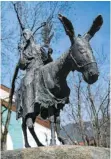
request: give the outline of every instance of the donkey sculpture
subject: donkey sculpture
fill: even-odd
[[[71,46],[67,52],[63,54],[60,58],[43,66],[42,66],[34,72],[34,77],[35,82],[34,86],[35,98],[34,113],[30,114],[30,116],[32,119],[33,123],[27,124],[26,120],[23,120],[22,128],[23,128],[24,135],[25,141],[25,145],[26,147],[30,147],[30,146],[27,139],[27,133],[26,129],[29,124],[32,128],[31,133],[36,142],[38,146],[43,146],[40,142],[36,135],[34,131],[33,124],[35,121],[36,117],[40,114],[43,119],[49,118],[50,122],[51,130],[51,145],[56,145],[55,135],[55,131],[57,132],[57,136],[60,142],[64,143],[62,144],[67,144],[67,141],[61,136],[60,135],[60,110],[63,109],[64,105],[69,102],[70,89],[68,87],[66,79],[70,71],[75,71],[75,70],[81,73],[82,73],[84,81],[85,81],[89,84],[92,84],[98,80],[99,73],[96,61],[94,57],[92,49],[89,43],[90,40],[94,35],[100,28],[102,26],[103,20],[101,15],[97,16],[88,32],[82,36],[81,35],[75,36],[75,33],[71,22],[65,17],[59,14],[58,17],[62,23],[65,29],[66,33],[69,37],[71,42]],[[23,126],[26,125],[25,127]]]

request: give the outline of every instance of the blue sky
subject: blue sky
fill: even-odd
[[[106,45],[107,43],[107,47],[105,47],[108,57],[109,55],[109,48],[110,30],[110,22],[109,17],[110,19],[110,13],[109,2],[71,2],[76,4],[74,9],[72,8],[70,12],[71,12],[69,16],[68,14],[69,19],[72,21],[75,31],[76,35],[79,33],[80,34],[84,34],[87,30],[88,32],[89,27],[91,26],[92,22],[97,15],[100,14],[103,16],[104,23],[102,27],[98,33],[97,31],[97,33],[91,41],[92,47],[97,48],[101,47],[101,45]],[[64,37],[61,37],[61,40],[59,40],[60,44],[62,44],[66,47],[63,47],[64,52],[65,51],[67,47],[68,48],[70,44],[69,40],[65,34],[64,32]],[[68,12],[67,10],[66,15],[67,17]]]
[[[82,35],[87,32],[91,25],[93,21],[96,17],[97,15],[101,14],[103,18],[103,24],[101,28],[94,36],[90,41],[90,43],[94,52],[94,54],[97,60],[100,73],[100,76],[98,81],[97,82],[97,83],[101,82],[103,85],[106,84],[103,80],[102,77],[105,76],[107,80],[108,76],[109,78],[110,68],[109,70],[110,62],[110,3],[108,2],[94,2],[89,1],[91,2],[73,2],[75,7],[70,9],[72,10],[70,12],[69,14],[68,9],[65,15],[72,21],[75,31],[76,35],[80,34]],[[59,57],[62,53],[70,47],[70,43],[69,39],[66,35],[64,31],[61,36],[60,40],[58,40],[56,49],[56,51],[53,55],[54,59],[55,58]],[[104,56],[103,58],[102,52],[103,50]],[[100,61],[104,61],[104,63],[102,62]],[[106,57],[106,61],[105,59]],[[95,83],[94,85],[96,85]],[[62,25],[61,26],[62,28]]]
[[[104,23],[102,27],[98,33],[97,32],[93,39],[92,37],[91,44],[93,49],[98,50],[99,50],[99,59],[101,56],[101,48],[103,45],[105,53],[105,54],[109,60],[110,50],[110,19],[109,21],[110,15],[110,3],[108,2],[87,2],[81,1],[83,2],[69,2],[71,7],[73,3],[74,6],[64,12],[64,15],[68,17],[72,22],[75,30],[76,36],[79,32],[79,34],[83,34],[88,30],[91,25],[94,18],[99,14],[103,15]],[[58,40],[53,44],[52,45],[53,49],[55,50],[53,54],[53,58],[55,59],[59,57],[62,53],[68,49],[70,45],[70,42],[64,31],[62,31]],[[2,84],[7,85],[9,88],[11,83],[10,81],[11,79],[6,77],[10,76],[9,69],[10,67],[11,76],[13,73],[15,64],[16,64],[18,56],[14,57],[14,51],[12,55],[12,52],[11,52],[6,60],[9,65],[5,66],[2,65],[2,73],[7,72],[8,72],[7,76],[3,77],[2,78]],[[14,12],[12,12],[12,9],[10,9],[6,11],[5,18],[7,20],[7,24],[11,24],[9,25],[7,25],[6,29],[8,33],[9,28],[10,30],[15,24],[15,28],[19,29],[20,28],[16,26],[16,18]],[[106,66],[109,72],[109,61],[107,61]],[[9,58],[13,59],[13,62],[8,62]],[[5,2],[4,5],[7,6],[7,4],[10,2]],[[16,44],[18,39],[16,37],[15,42]],[[56,28],[55,33],[56,35],[56,33],[58,28]],[[62,24],[61,26],[61,29],[63,30]],[[96,53],[95,56],[97,56]],[[32,4],[33,6],[33,1]]]
[[[99,80],[94,84],[96,87],[96,84],[101,83],[104,87],[104,89],[106,85],[106,81],[102,78],[104,75],[107,80],[109,76],[109,70],[110,62],[109,64],[110,52],[110,2],[104,1],[105,2],[100,1],[96,2],[96,1],[91,2],[78,1],[80,2],[75,1],[77,2],[69,2],[70,4],[70,9],[68,9],[64,10],[64,15],[72,21],[76,35],[80,34],[82,35],[86,32],[87,32],[91,25],[95,17],[100,13],[103,17],[104,22],[102,27],[101,28],[92,39],[90,42],[93,50],[94,50],[94,54],[97,59],[99,67],[100,75]],[[2,79],[1,83],[9,87],[11,86],[11,79],[13,75],[14,69],[19,57],[19,56],[16,49],[9,50],[5,48],[5,45],[2,45],[2,51],[4,50],[7,55],[7,56],[2,55]],[[66,35],[65,33],[62,25],[59,25],[59,27],[54,29],[55,33],[59,33],[58,35],[58,39],[51,45],[54,51],[53,54],[54,61],[55,60],[64,52],[70,47],[70,43],[69,39]],[[10,6],[10,9],[6,9],[4,16],[6,20],[6,30],[8,33],[8,30],[14,27],[17,32],[19,32],[19,27],[17,23],[16,17]],[[102,48],[104,52],[104,58],[106,58],[103,65],[98,62],[103,58],[102,55]],[[17,41],[19,41],[19,39],[17,35],[13,38],[13,44],[14,42],[17,47]],[[7,8],[7,4],[10,2],[6,2],[2,4]],[[33,1],[32,3],[31,1],[32,5],[34,5]],[[9,45],[11,41],[9,39]],[[3,62],[5,60],[5,66]],[[60,23],[59,20],[56,22]],[[68,79],[70,82],[70,77]],[[61,30],[63,31],[58,31]]]

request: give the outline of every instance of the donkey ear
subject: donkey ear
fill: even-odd
[[[58,14],[58,17],[61,22],[62,23],[66,33],[69,37],[72,43],[73,39],[73,38],[75,35],[73,26],[70,20],[69,20],[64,16],[60,14]]]
[[[93,22],[92,26],[91,27],[87,33],[85,34],[85,38],[89,41],[94,35],[98,30],[99,32],[99,30],[101,27],[103,23],[103,19],[101,15],[98,15]]]

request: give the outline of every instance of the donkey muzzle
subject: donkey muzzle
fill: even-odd
[[[84,73],[83,71],[83,78],[88,84],[92,84],[96,82],[98,79],[99,74],[98,70],[97,65],[96,63],[94,63],[90,64],[87,68],[88,69],[85,69]]]

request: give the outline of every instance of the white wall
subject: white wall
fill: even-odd
[[[9,99],[9,93],[8,92],[3,90],[3,89],[0,88],[0,99],[2,99],[6,101],[7,103]],[[15,96],[13,96],[13,101],[15,101]]]

